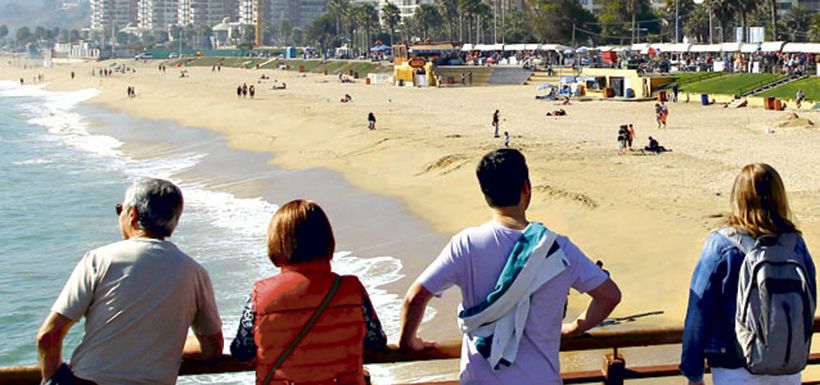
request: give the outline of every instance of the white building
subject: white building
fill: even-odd
[[[391,3],[399,7],[401,19],[404,20],[413,16],[415,12],[419,5],[424,4],[433,4],[433,0],[379,0],[377,5],[379,12],[380,16],[380,20],[382,20],[382,9],[386,3]]]
[[[179,0],[140,0],[138,4],[137,27],[143,30],[167,30],[169,26],[178,23],[178,16]]]
[[[222,0],[178,0],[177,24],[182,25],[198,25],[202,24],[213,25],[219,23],[223,18],[228,16],[231,11],[225,9],[226,1]]]
[[[90,12],[90,29],[97,31],[110,30],[117,27],[121,28],[130,24],[137,25],[137,11],[138,0],[89,0]]]

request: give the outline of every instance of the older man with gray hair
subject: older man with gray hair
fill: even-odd
[[[165,180],[146,178],[134,182],[127,191],[123,203],[115,205],[123,240],[88,252],[77,265],[36,336],[43,380],[53,383],[95,384],[176,384],[181,357],[205,359],[221,355],[223,344],[220,320],[210,279],[205,269],[168,240],[178,223],[183,207],[182,193],[176,185]],[[85,316],[85,333],[81,342],[74,352],[69,365],[62,363],[62,342],[68,330]],[[196,338],[186,338],[190,326]]]

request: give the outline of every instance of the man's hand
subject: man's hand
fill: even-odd
[[[423,350],[429,348],[438,348],[439,346],[438,342],[432,341],[425,341],[417,336],[413,336],[405,340],[400,341],[399,346],[399,350],[412,351],[416,351]]]
[[[563,323],[561,333],[562,337],[573,337],[578,336],[583,334],[583,331],[581,329],[581,320],[577,319],[570,323]]]
[[[221,331],[215,335],[205,336],[188,336],[183,349],[183,357],[188,359],[201,360],[207,360],[219,357],[222,354],[224,339]]]
[[[404,350],[417,351],[430,347],[439,346],[434,342],[426,342],[417,336],[417,332],[422,320],[427,305],[434,295],[422,285],[418,283],[414,283],[408,290],[405,297],[402,310],[401,325],[399,345],[399,349]]]

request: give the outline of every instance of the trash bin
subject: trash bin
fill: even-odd
[[[766,97],[765,100],[764,104],[764,108],[767,110],[773,110],[774,108],[776,98],[772,97]]]
[[[779,99],[775,99],[773,103],[773,109],[777,111],[780,111],[784,109],[785,107],[781,100]]]
[[[611,97],[612,89],[605,87],[603,90],[603,98],[609,98]]]
[[[662,102],[666,102],[667,100],[667,95],[666,91],[660,91],[658,94],[658,101]]]
[[[628,98],[630,99],[635,97],[635,94],[633,89],[629,88],[627,88],[625,94],[626,98]]]
[[[354,72],[353,74],[353,78],[355,79],[359,79],[359,74],[358,72]]]
[[[701,104],[705,106],[709,105],[709,95],[707,94],[701,94]]]
[[[304,73],[305,71],[305,67],[304,65],[300,65],[299,68],[299,73]]]
[[[370,85],[371,83],[371,79],[370,77],[366,77],[365,80],[365,85]]]

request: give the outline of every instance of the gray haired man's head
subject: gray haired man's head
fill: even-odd
[[[166,180],[151,178],[142,178],[132,183],[126,192],[123,204],[124,208],[134,207],[138,213],[139,225],[145,230],[160,236],[166,237],[171,235],[177,225],[183,209],[183,198],[182,193],[178,186]]]

